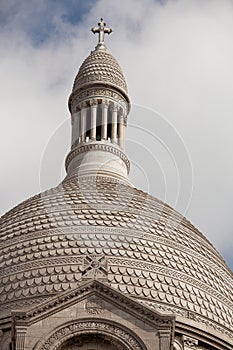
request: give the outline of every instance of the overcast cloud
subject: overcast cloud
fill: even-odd
[[[182,212],[215,245],[233,270],[232,210],[233,174],[232,158],[233,148],[233,2],[229,0],[185,0],[155,1],[151,0],[97,1],[30,1],[2,0],[0,6],[0,62],[1,90],[0,94],[1,108],[1,172],[0,191],[1,197],[0,210],[2,214],[23,200],[46,188],[57,185],[64,176],[64,160],[70,145],[69,115],[67,102],[75,75],[82,61],[96,45],[97,38],[89,31],[101,17],[115,30],[106,40],[109,49],[121,64],[126,78],[133,106],[129,121],[127,149],[132,162],[131,180],[139,187],[164,200]]]

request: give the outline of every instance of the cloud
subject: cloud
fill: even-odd
[[[192,199],[186,216],[198,227],[223,254],[229,265],[233,268],[232,213],[233,168],[232,163],[233,137],[232,106],[233,76],[233,44],[232,39],[233,25],[232,21],[233,5],[230,0],[212,1],[181,0],[160,2],[151,0],[141,1],[126,0],[121,7],[118,2],[103,0],[89,3],[84,9],[79,3],[57,1],[49,7],[47,1],[26,2],[7,1],[1,8],[0,18],[5,18],[2,24],[0,37],[1,109],[1,138],[2,142],[1,155],[2,166],[1,179],[1,212],[5,211],[22,200],[41,190],[39,179],[41,158],[54,130],[69,117],[67,101],[77,69],[83,60],[95,46],[96,39],[89,31],[102,15],[109,26],[113,27],[114,31],[106,40],[108,47],[121,64],[127,80],[130,96],[134,105],[135,120],[144,127],[143,115],[140,122],[140,110],[151,118],[155,135],[170,143],[168,149],[175,151],[175,140],[182,140],[191,160],[194,177]],[[178,188],[178,177],[169,157],[156,142],[152,151],[155,157],[159,158],[161,166],[155,161],[154,168],[158,169],[156,182],[156,172],[152,170],[150,160],[146,162],[141,156],[136,157],[130,149],[132,161],[138,169],[144,169],[145,175],[131,176],[138,187],[142,178],[149,179],[149,190],[154,195],[164,198],[163,185],[169,189],[165,199],[173,205],[177,202],[175,192]],[[64,174],[62,161],[68,150],[70,136],[66,126],[59,150],[60,168],[49,172],[47,186],[56,185]],[[186,165],[177,149],[174,153],[181,176],[181,186],[186,187],[185,175],[190,190],[190,173],[182,169],[182,164]],[[143,134],[137,134],[133,128],[134,115],[131,113],[129,121],[129,138],[133,139],[133,133],[142,140],[137,140],[139,146],[144,143]],[[173,130],[170,142],[166,130]],[[155,115],[148,113],[148,109],[156,110]],[[162,122],[168,126],[161,131]],[[166,176],[166,185],[163,181],[163,171]],[[140,186],[147,188],[147,181]]]

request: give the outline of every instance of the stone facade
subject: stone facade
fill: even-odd
[[[224,350],[233,348],[233,280],[232,273],[212,245],[193,225],[172,208],[153,197],[135,188],[128,180],[129,162],[124,150],[124,136],[129,109],[129,101],[126,84],[121,68],[106,48],[103,40],[104,34],[111,32],[101,19],[99,27],[92,30],[99,33],[99,44],[83,63],[76,77],[69,103],[72,120],[72,146],[66,161],[67,176],[60,185],[33,197],[14,208],[0,219],[0,350],[56,350],[93,349],[181,350],[195,349]]]

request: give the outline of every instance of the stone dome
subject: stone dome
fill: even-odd
[[[165,312],[173,312],[184,322],[189,319],[198,327],[207,327],[233,338],[233,299],[232,295],[233,283],[232,274],[219,254],[202,234],[177,212],[167,205],[140,190],[116,180],[97,176],[78,179],[68,179],[58,186],[26,200],[3,216],[0,220],[1,249],[0,256],[1,275],[0,292],[1,304],[0,313],[5,316],[13,309],[27,308],[62,292],[76,287],[81,280],[96,278],[105,281],[114,288],[135,298],[150,307]]]
[[[120,91],[126,98],[129,101],[126,82],[121,68],[117,61],[109,51],[105,49],[106,50],[95,50],[91,52],[89,56],[85,59],[80,68],[74,82],[72,92],[80,91],[89,86],[99,85],[103,85],[107,87],[111,87],[115,89]]]

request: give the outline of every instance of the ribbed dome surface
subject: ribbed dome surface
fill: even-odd
[[[105,280],[113,287],[138,299],[149,306],[163,311],[171,311],[185,318],[189,318],[202,324],[210,326],[231,337],[233,336],[233,299],[232,295],[233,281],[231,273],[218,253],[199,231],[194,228],[189,222],[176,212],[153,197],[137,189],[109,178],[98,177],[82,179],[81,183],[74,179],[67,181],[55,188],[33,197],[19,205],[1,218],[0,223],[1,245],[0,258],[1,274],[0,291],[1,305],[0,314],[4,315],[12,309],[24,308],[63,291],[76,287],[79,281],[93,277]]]
[[[120,66],[116,59],[112,55],[109,51],[105,50],[95,50],[84,60],[75,79],[73,87],[73,92],[80,89],[89,84],[93,85],[93,84],[97,83],[106,84],[118,89],[122,91],[127,95],[127,87],[125,79]]]

